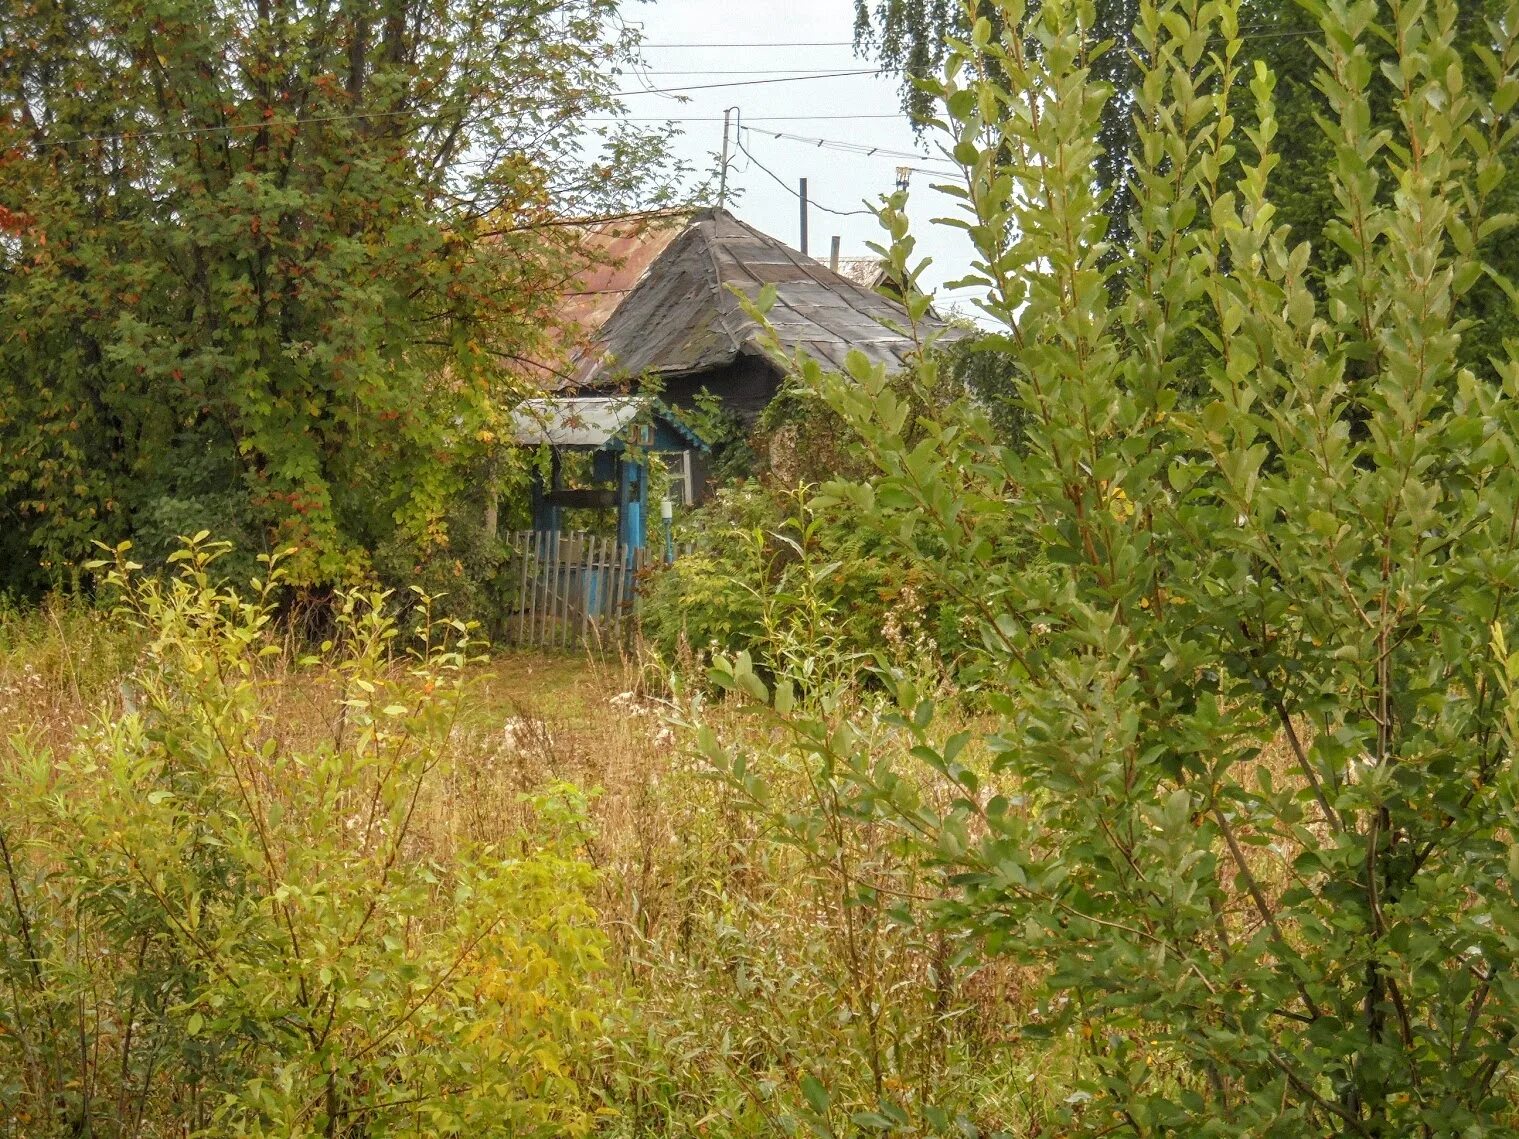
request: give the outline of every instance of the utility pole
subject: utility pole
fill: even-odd
[[[829,267],[831,271],[838,272],[840,260],[841,244],[841,235],[833,235],[831,239],[831,244],[829,262]]]
[[[737,106],[724,109],[724,122],[720,174],[720,184],[718,198],[718,208],[725,208],[727,189],[727,181],[729,158],[730,122],[732,113],[738,110]]]
[[[799,194],[800,204],[800,252],[806,256],[808,252],[808,182],[807,178],[801,178]]]

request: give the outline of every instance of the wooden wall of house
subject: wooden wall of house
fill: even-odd
[[[739,417],[746,427],[751,427],[779,390],[782,382],[782,374],[776,366],[761,357],[742,356],[725,366],[683,376],[666,378],[661,397],[672,406],[683,407],[694,406],[696,395],[704,389],[719,397],[724,407]]]
[[[697,395],[704,389],[719,397],[724,408],[738,417],[746,430],[753,428],[760,415],[779,391],[783,381],[781,370],[762,357],[742,356],[726,366],[665,380],[662,398],[675,408],[694,407]],[[715,488],[710,477],[713,456],[692,451],[693,480],[697,489],[697,502],[704,502]]]

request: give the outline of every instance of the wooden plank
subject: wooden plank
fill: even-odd
[[[519,582],[516,620],[513,641],[519,645],[524,639],[524,626],[527,619],[528,593],[528,578],[530,566],[530,555],[528,551],[528,542],[525,535],[520,533],[514,536],[514,546],[519,556]]]
[[[559,649],[567,648],[573,583],[575,562],[580,543],[577,539],[562,550],[559,606],[560,618],[556,632],[556,639]]]
[[[539,534],[539,589],[540,595],[537,608],[538,614],[535,647],[543,648],[549,631],[548,615],[552,599],[553,567],[558,548],[556,537],[551,531],[544,531]]]
[[[621,608],[625,575],[623,569],[623,561],[625,554],[625,546],[620,541],[615,544],[610,571],[612,589],[610,595],[605,638],[609,643],[616,637],[621,618]]]
[[[547,559],[549,551],[543,544],[542,532],[535,532],[534,539],[535,554],[534,561],[534,576],[531,631],[528,642],[531,647],[539,648],[541,637],[544,583]]]
[[[596,545],[590,579],[590,588],[588,596],[587,634],[586,643],[589,648],[599,643],[602,617],[606,601],[606,591],[607,585],[605,569],[609,540],[602,536]]]
[[[541,571],[541,596],[539,606],[539,623],[537,647],[545,647],[550,629],[549,617],[552,603],[554,562],[557,555],[558,545],[555,534],[546,530],[539,539],[543,554],[540,560]]]
[[[539,534],[535,531],[532,538],[532,569],[531,596],[529,608],[529,622],[525,643],[530,647],[537,647],[538,627],[541,611],[542,580],[544,552]]]
[[[546,551],[540,646],[546,648],[551,644],[553,631],[553,607],[557,564],[560,551],[560,542],[557,533],[545,531],[544,540]]]
[[[581,608],[577,625],[577,643],[583,651],[591,644],[589,630],[591,618],[592,602],[595,592],[595,564],[600,542],[599,536],[592,535],[588,539],[581,580],[580,595],[580,604]]]
[[[555,648],[563,648],[570,580],[573,575],[574,556],[577,544],[572,538],[568,543],[561,538],[559,570],[557,577],[556,609],[557,617],[554,629]]]
[[[550,532],[545,536],[548,552],[544,606],[543,632],[541,646],[546,649],[552,647],[555,634],[555,604],[557,595],[559,563],[563,547],[562,535]]]
[[[609,539],[605,572],[606,596],[602,614],[601,641],[605,646],[616,619],[616,609],[619,599],[617,563],[621,543],[614,537]]]
[[[606,594],[602,601],[602,644],[606,644],[606,631],[612,627],[612,615],[617,609],[617,539],[610,537],[606,543],[606,564],[602,571],[605,576]]]
[[[639,547],[634,551],[634,571],[632,576],[630,601],[628,619],[624,640],[630,642],[638,626],[638,617],[640,609],[639,582],[638,574],[647,568],[649,551],[646,547]]]
[[[598,605],[598,641],[604,644],[614,603],[615,587],[615,566],[617,540],[614,534],[608,537],[603,546],[600,573],[600,593]]]
[[[532,532],[527,540],[529,551],[527,558],[532,575],[527,583],[527,620],[523,628],[523,644],[531,649],[538,643],[538,592],[542,587],[542,558],[544,554],[538,544],[538,532]]]
[[[552,646],[557,649],[562,648],[565,620],[565,607],[568,591],[569,567],[573,553],[574,544],[572,539],[568,541],[561,537],[557,551],[555,582],[555,591],[552,610],[553,616],[551,631]]]
[[[581,603],[582,609],[579,627],[579,644],[583,651],[590,643],[589,630],[594,589],[596,554],[600,544],[600,538],[593,536],[589,543],[582,581]]]
[[[532,597],[532,569],[534,557],[530,532],[522,532],[519,536],[522,564],[521,596],[516,634],[516,643],[523,646],[528,642]]]
[[[639,563],[640,551],[639,547],[630,547],[628,551],[627,568],[625,575],[626,591],[618,631],[619,646],[625,645],[628,641],[632,615],[636,602],[636,574]]]
[[[566,649],[573,648],[576,643],[576,634],[578,614],[578,601],[581,585],[586,539],[582,537],[577,541],[567,564],[565,583],[564,620],[563,642]]]
[[[589,643],[589,626],[592,603],[596,557],[599,539],[593,535],[588,541],[580,585],[580,601],[581,609],[578,633],[578,644],[583,650]]]
[[[575,544],[571,541],[567,543],[561,540],[559,552],[558,572],[556,576],[556,593],[555,602],[556,620],[554,626],[554,647],[560,649],[564,648],[564,637],[567,621],[567,606],[569,594],[569,581]]]
[[[623,543],[619,543],[616,560],[616,603],[612,616],[611,628],[613,635],[620,639],[627,588],[629,547]]]

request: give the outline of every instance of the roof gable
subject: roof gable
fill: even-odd
[[[907,314],[900,305],[849,279],[719,209],[699,211],[673,240],[666,240],[655,257],[643,261],[642,273],[591,337],[591,345],[578,355],[573,371],[576,386],[607,386],[646,373],[673,377],[722,366],[742,355],[769,356],[766,336],[733,293],[734,288],[753,301],[765,285],[774,285],[777,299],[766,316],[783,352],[802,350],[837,369],[852,348],[896,371],[905,367],[917,344],[887,325],[906,326]]]

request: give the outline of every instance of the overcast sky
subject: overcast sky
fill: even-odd
[[[741,138],[754,160],[733,147],[728,185],[741,193],[728,204],[740,218],[796,247],[799,241],[798,179],[808,178],[810,200],[809,253],[826,260],[832,235],[841,235],[843,257],[868,255],[867,242],[882,235],[873,215],[840,216],[823,210],[859,210],[893,187],[897,167],[915,160],[842,151],[834,144],[919,153],[922,170],[911,173],[912,215],[919,252],[935,260],[924,283],[937,290],[940,310],[956,307],[941,285],[965,273],[969,258],[961,231],[928,225],[930,218],[950,212],[954,204],[930,189],[932,168],[949,169],[935,147],[919,144],[900,109],[896,78],[868,74],[779,82],[786,75],[870,69],[874,61],[856,56],[850,44],[853,28],[853,0],[656,0],[624,6],[623,17],[645,29],[646,75],[624,77],[623,89],[688,87],[741,81],[746,84],[683,92],[684,104],[665,94],[636,94],[624,99],[631,115],[674,119],[685,133],[677,144],[679,154],[701,170],[716,169],[714,154],[721,148],[724,108],[739,107],[745,128]],[[775,137],[775,132],[830,144]],[[777,175],[780,185],[760,165]]]

